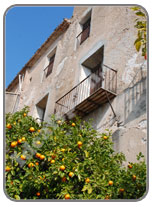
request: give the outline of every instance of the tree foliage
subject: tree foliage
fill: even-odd
[[[139,7],[132,7],[131,9],[134,11],[137,16],[136,20],[134,21],[136,22],[135,26],[137,29],[137,38],[134,43],[136,49],[139,53],[140,49],[141,49],[142,56],[144,56],[146,60],[147,46],[147,26],[146,15],[144,11]]]
[[[66,122],[62,120],[58,120],[54,117],[52,117],[50,123],[44,123],[43,125],[39,125],[31,116],[28,116],[28,108],[24,108],[22,111],[6,115],[6,166],[5,171],[6,181],[6,191],[10,198],[18,200],[23,199],[107,199],[137,199],[143,196],[146,190],[146,165],[141,152],[138,156],[139,163],[131,163],[127,166],[123,166],[123,162],[125,161],[125,157],[123,153],[118,153],[114,152],[111,136],[111,132],[107,129],[104,133],[100,134],[91,127],[90,123],[81,120],[77,118],[73,121]]]

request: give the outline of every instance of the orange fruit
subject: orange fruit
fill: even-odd
[[[109,138],[106,136],[103,137],[105,140]]]
[[[8,166],[6,166],[5,171],[8,172],[12,169]]]
[[[75,123],[72,123],[72,127],[75,127],[76,126]]]
[[[25,155],[21,155],[20,157],[22,160],[26,160],[26,156]]]
[[[65,152],[65,149],[63,148],[62,147],[61,152]]]
[[[25,113],[22,115],[25,117],[28,115]]]
[[[111,187],[113,185],[113,181],[110,180],[108,183]]]
[[[40,192],[37,192],[36,195],[39,196],[40,196]]]
[[[134,182],[136,179],[136,175],[133,175],[132,178]]]
[[[65,199],[70,199],[70,195],[69,194],[65,194],[64,198],[65,196]]]
[[[63,177],[62,180],[62,182],[66,182],[67,178],[66,180],[66,177]]]
[[[38,162],[35,163],[38,167],[39,163]]]
[[[13,128],[12,127],[10,123],[9,123],[5,126],[9,129]]]
[[[133,166],[130,164],[128,164],[128,168],[131,169]]]
[[[20,138],[23,140],[21,141],[25,141],[26,140],[25,137]]]
[[[17,143],[17,141],[13,141],[11,144],[11,147],[16,147]]]
[[[45,159],[45,156],[44,155],[40,155],[40,159],[43,160]]]
[[[13,181],[11,181],[11,185],[13,185]]]
[[[20,144],[22,143],[22,139],[20,139],[17,141],[19,145]]]
[[[65,166],[63,164],[61,167],[60,165],[60,170],[63,171],[65,170]]]
[[[89,177],[88,179],[87,177],[85,180],[86,183],[89,183],[90,181]]]
[[[39,132],[37,133],[40,133],[40,129],[36,130]]]
[[[40,158],[41,154],[40,153],[36,153],[35,157],[36,156],[38,158]]]
[[[62,158],[62,161],[64,161],[64,158]]]
[[[51,164],[54,164],[55,162],[55,160],[51,160]]]
[[[29,168],[34,167],[34,164],[32,162],[28,164],[28,166]]]
[[[30,127],[29,131],[32,132],[36,131],[35,130],[35,128],[34,127]]]
[[[69,177],[73,177],[74,173],[73,172],[69,172]]]
[[[124,188],[122,188],[118,191],[121,193],[123,193],[124,192]]]
[[[80,141],[77,142],[79,148],[80,147],[81,147],[83,143]]]

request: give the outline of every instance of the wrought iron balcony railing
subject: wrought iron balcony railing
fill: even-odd
[[[117,71],[105,65],[103,65],[101,69],[99,69],[92,73],[83,80],[58,100],[56,102],[55,109],[55,113],[59,116],[63,116],[63,115],[71,117],[71,116],[75,116],[77,114],[81,116],[89,113],[102,104],[107,102],[109,98],[110,99],[116,96],[117,84]]]

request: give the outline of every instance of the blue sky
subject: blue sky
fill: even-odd
[[[58,25],[62,22],[64,18],[71,18],[73,11],[73,7],[56,7],[50,6],[52,7],[13,7],[8,10],[5,17],[5,73],[6,88],[13,79],[16,75],[44,42],[50,35]]]

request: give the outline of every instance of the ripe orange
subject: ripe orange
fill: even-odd
[[[43,160],[45,159],[45,156],[44,155],[40,155],[40,159]]]
[[[64,198],[65,196],[65,199],[70,199],[70,195],[69,194],[65,194]]]
[[[131,169],[133,166],[130,164],[128,164],[128,168]]]
[[[16,125],[16,122],[12,123],[15,125]]]
[[[122,188],[118,191],[121,193],[123,193],[124,192],[124,188]]]
[[[40,133],[40,129],[38,129],[38,133]]]
[[[29,168],[34,167],[34,164],[32,162],[28,164],[28,166]]]
[[[5,126],[9,129],[13,128],[12,127],[10,123],[9,123]]]
[[[66,182],[67,178],[66,180],[66,177],[63,177],[62,180],[62,182]]]
[[[22,139],[20,139],[17,141],[19,145],[20,144],[22,143]]]
[[[134,182],[136,179],[136,175],[133,175],[132,178]]]
[[[113,185],[113,181],[110,180],[108,183],[111,187]]]
[[[63,152],[65,152],[65,149],[63,148],[60,150]]]
[[[25,155],[21,155],[20,157],[22,160],[26,160],[26,156]]]
[[[62,161],[64,161],[64,158],[62,158]]]
[[[60,165],[60,170],[63,171],[65,170],[65,166],[63,164],[61,167]]]
[[[109,138],[106,136],[104,136],[105,141],[107,139]]]
[[[41,154],[40,153],[36,153],[36,157],[39,158],[40,158]]]
[[[88,179],[87,177],[85,180],[86,183],[89,183],[90,181],[89,177]]]
[[[36,195],[39,196],[40,196],[40,192],[37,192]]]
[[[25,117],[28,115],[25,113],[22,115]]]
[[[12,169],[8,166],[6,166],[5,171],[8,172]]]
[[[51,164],[54,164],[55,162],[55,160],[51,160]]]
[[[17,143],[17,141],[13,141],[11,144],[11,147],[16,147]]]
[[[75,123],[72,123],[72,127],[75,127]]]
[[[69,172],[69,177],[73,177],[74,173],[73,172]]]
[[[21,141],[25,141],[26,140],[25,137],[20,138],[23,140]]]
[[[35,163],[38,167],[39,163],[38,162]]]
[[[32,132],[36,131],[35,130],[35,128],[34,127],[30,127],[29,131]]]
[[[83,143],[80,141],[77,142],[79,148],[80,147],[81,147]]]

